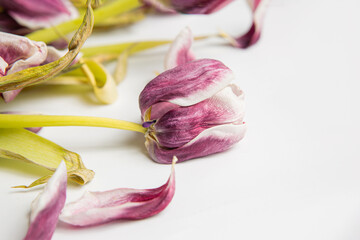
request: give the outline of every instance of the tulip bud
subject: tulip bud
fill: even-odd
[[[244,113],[244,95],[238,86],[230,83],[234,77],[231,70],[219,61],[210,59],[201,59],[185,63],[164,72],[148,83],[140,95],[139,102],[144,127],[148,128],[145,144],[150,155],[153,160],[160,163],[171,163],[172,156],[176,155],[182,161],[204,156],[226,150],[242,139],[245,133],[246,127],[243,121]]]

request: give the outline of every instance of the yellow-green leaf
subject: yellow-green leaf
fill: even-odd
[[[85,167],[79,155],[73,152],[67,150],[58,145],[27,130],[19,128],[15,129],[10,128],[8,129],[0,128],[0,158],[18,160],[38,165],[55,172],[55,170],[62,160],[66,163],[69,179],[80,184],[84,184],[90,181],[94,177],[94,172]],[[51,175],[44,176],[34,182],[28,186],[17,186],[20,187],[32,187],[46,182]]]

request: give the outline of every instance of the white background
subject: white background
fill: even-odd
[[[176,191],[172,203],[159,215],[140,221],[119,221],[91,228],[75,229],[59,224],[52,239],[200,239],[289,240],[351,240],[360,239],[360,154],[359,150],[360,122],[359,106],[360,6],[359,0],[273,0],[268,8],[262,37],[258,44],[246,50],[231,48],[224,40],[214,39],[194,43],[193,49],[198,58],[213,58],[221,60],[236,73],[236,82],[246,93],[248,131],[246,137],[229,151],[176,165]],[[86,191],[99,191],[122,187],[143,188],[153,188],[162,185],[170,175],[170,166],[157,164],[150,160],[145,150],[143,135],[119,130],[76,127],[53,127],[42,130],[41,135],[81,155],[86,166],[96,172],[94,180],[85,186],[69,185],[67,202],[77,199]],[[49,114],[83,115],[108,117],[139,122],[138,95],[146,83],[162,70],[166,46],[138,54],[130,58],[127,78],[118,86],[119,98],[114,104],[106,106],[97,104],[87,87],[59,87],[39,86],[23,91],[13,103],[0,105],[0,110],[34,111]],[[96,35],[87,41],[87,46],[136,40],[173,38],[184,26],[190,26],[195,35],[215,33],[219,28],[235,35],[244,32],[250,26],[250,13],[244,1],[237,0],[212,16],[154,16],[130,27]],[[42,169],[19,162],[0,159],[0,239],[22,239],[26,233],[31,202],[42,189],[20,190],[9,188],[15,185],[28,184],[49,172]]]

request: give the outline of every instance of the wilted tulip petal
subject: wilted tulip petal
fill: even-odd
[[[172,199],[175,192],[175,180],[174,165],[177,159],[174,156],[171,174],[167,182],[159,188],[151,189],[142,189],[144,190],[123,188],[102,192],[89,192],[77,201],[66,205],[60,216],[60,220],[69,224],[76,226],[85,226],[96,225],[120,219],[135,220],[147,218],[157,214],[167,207]]]
[[[158,142],[162,147],[168,149],[181,147],[189,142],[205,130],[219,125],[230,124],[238,125],[243,123],[244,113],[244,93],[235,85],[230,85],[213,96],[198,103],[187,107],[179,107],[167,112],[153,124],[150,131],[154,131]]]
[[[168,102],[182,106],[189,106],[195,104],[212,96],[219,91],[227,86],[234,78],[233,72],[221,62],[213,59],[200,59],[187,63],[166,71],[158,76],[146,85],[139,98],[139,103],[142,115],[143,117],[146,110],[148,110],[152,105],[163,102]]]
[[[0,0],[0,6],[5,10],[7,14],[11,16],[17,23],[30,29],[35,29],[54,26],[62,22],[78,17],[78,13],[75,7],[67,0],[35,0],[31,1],[23,0]]]
[[[66,165],[62,161],[53,175],[49,180],[42,193],[39,194],[32,204],[30,218],[30,224],[25,240],[40,240],[38,239],[46,240],[50,240],[55,230],[59,215],[64,206],[66,198],[67,174]]]
[[[240,48],[246,48],[251,46],[256,43],[259,39],[260,38],[263,21],[264,16],[267,5],[269,1],[270,0],[248,0],[248,3],[253,13],[253,22],[249,30],[243,35],[237,38],[230,39],[234,46]]]
[[[46,62],[48,55],[48,49],[45,43],[32,41],[24,37],[16,35],[5,33],[0,32],[0,77],[14,73],[25,69],[31,67],[38,66]],[[3,98],[5,102],[11,102],[22,89],[15,90],[1,93],[0,94]]]
[[[193,41],[193,36],[191,30],[187,27],[180,32],[172,44],[168,52],[167,53],[165,60],[165,69],[170,69],[182,64],[186,63],[195,59],[194,55],[190,49]]]
[[[242,139],[244,137],[246,130],[246,125],[244,124],[235,125],[231,124],[226,125],[222,125],[213,127],[203,131],[195,138],[183,146],[178,148],[169,149],[161,147],[154,139],[148,138],[146,142],[146,146],[151,157],[155,161],[159,163],[166,164],[171,163],[170,159],[172,154],[179,154],[179,162],[181,162],[192,159],[209,155],[227,150]]]

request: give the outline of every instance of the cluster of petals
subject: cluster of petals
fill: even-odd
[[[145,144],[150,155],[153,160],[160,163],[171,163],[172,156],[176,155],[183,161],[224,151],[228,149],[243,138],[246,130],[246,126],[243,121],[244,115],[244,95],[242,90],[232,82],[234,75],[231,70],[218,60],[208,59],[194,60],[193,54],[190,49],[192,40],[191,31],[186,27],[179,35],[170,49],[165,64],[167,68],[172,68],[159,75],[147,84],[139,97],[139,103],[143,121],[143,126],[148,128]]]
[[[43,65],[50,62],[54,61],[61,57],[64,54],[53,47],[49,46],[42,42],[38,42],[29,40],[28,38],[12,34],[0,32],[0,77],[7,75],[32,67]],[[18,89],[1,93],[0,94],[4,101],[8,102],[12,101],[21,90],[22,89]]]

